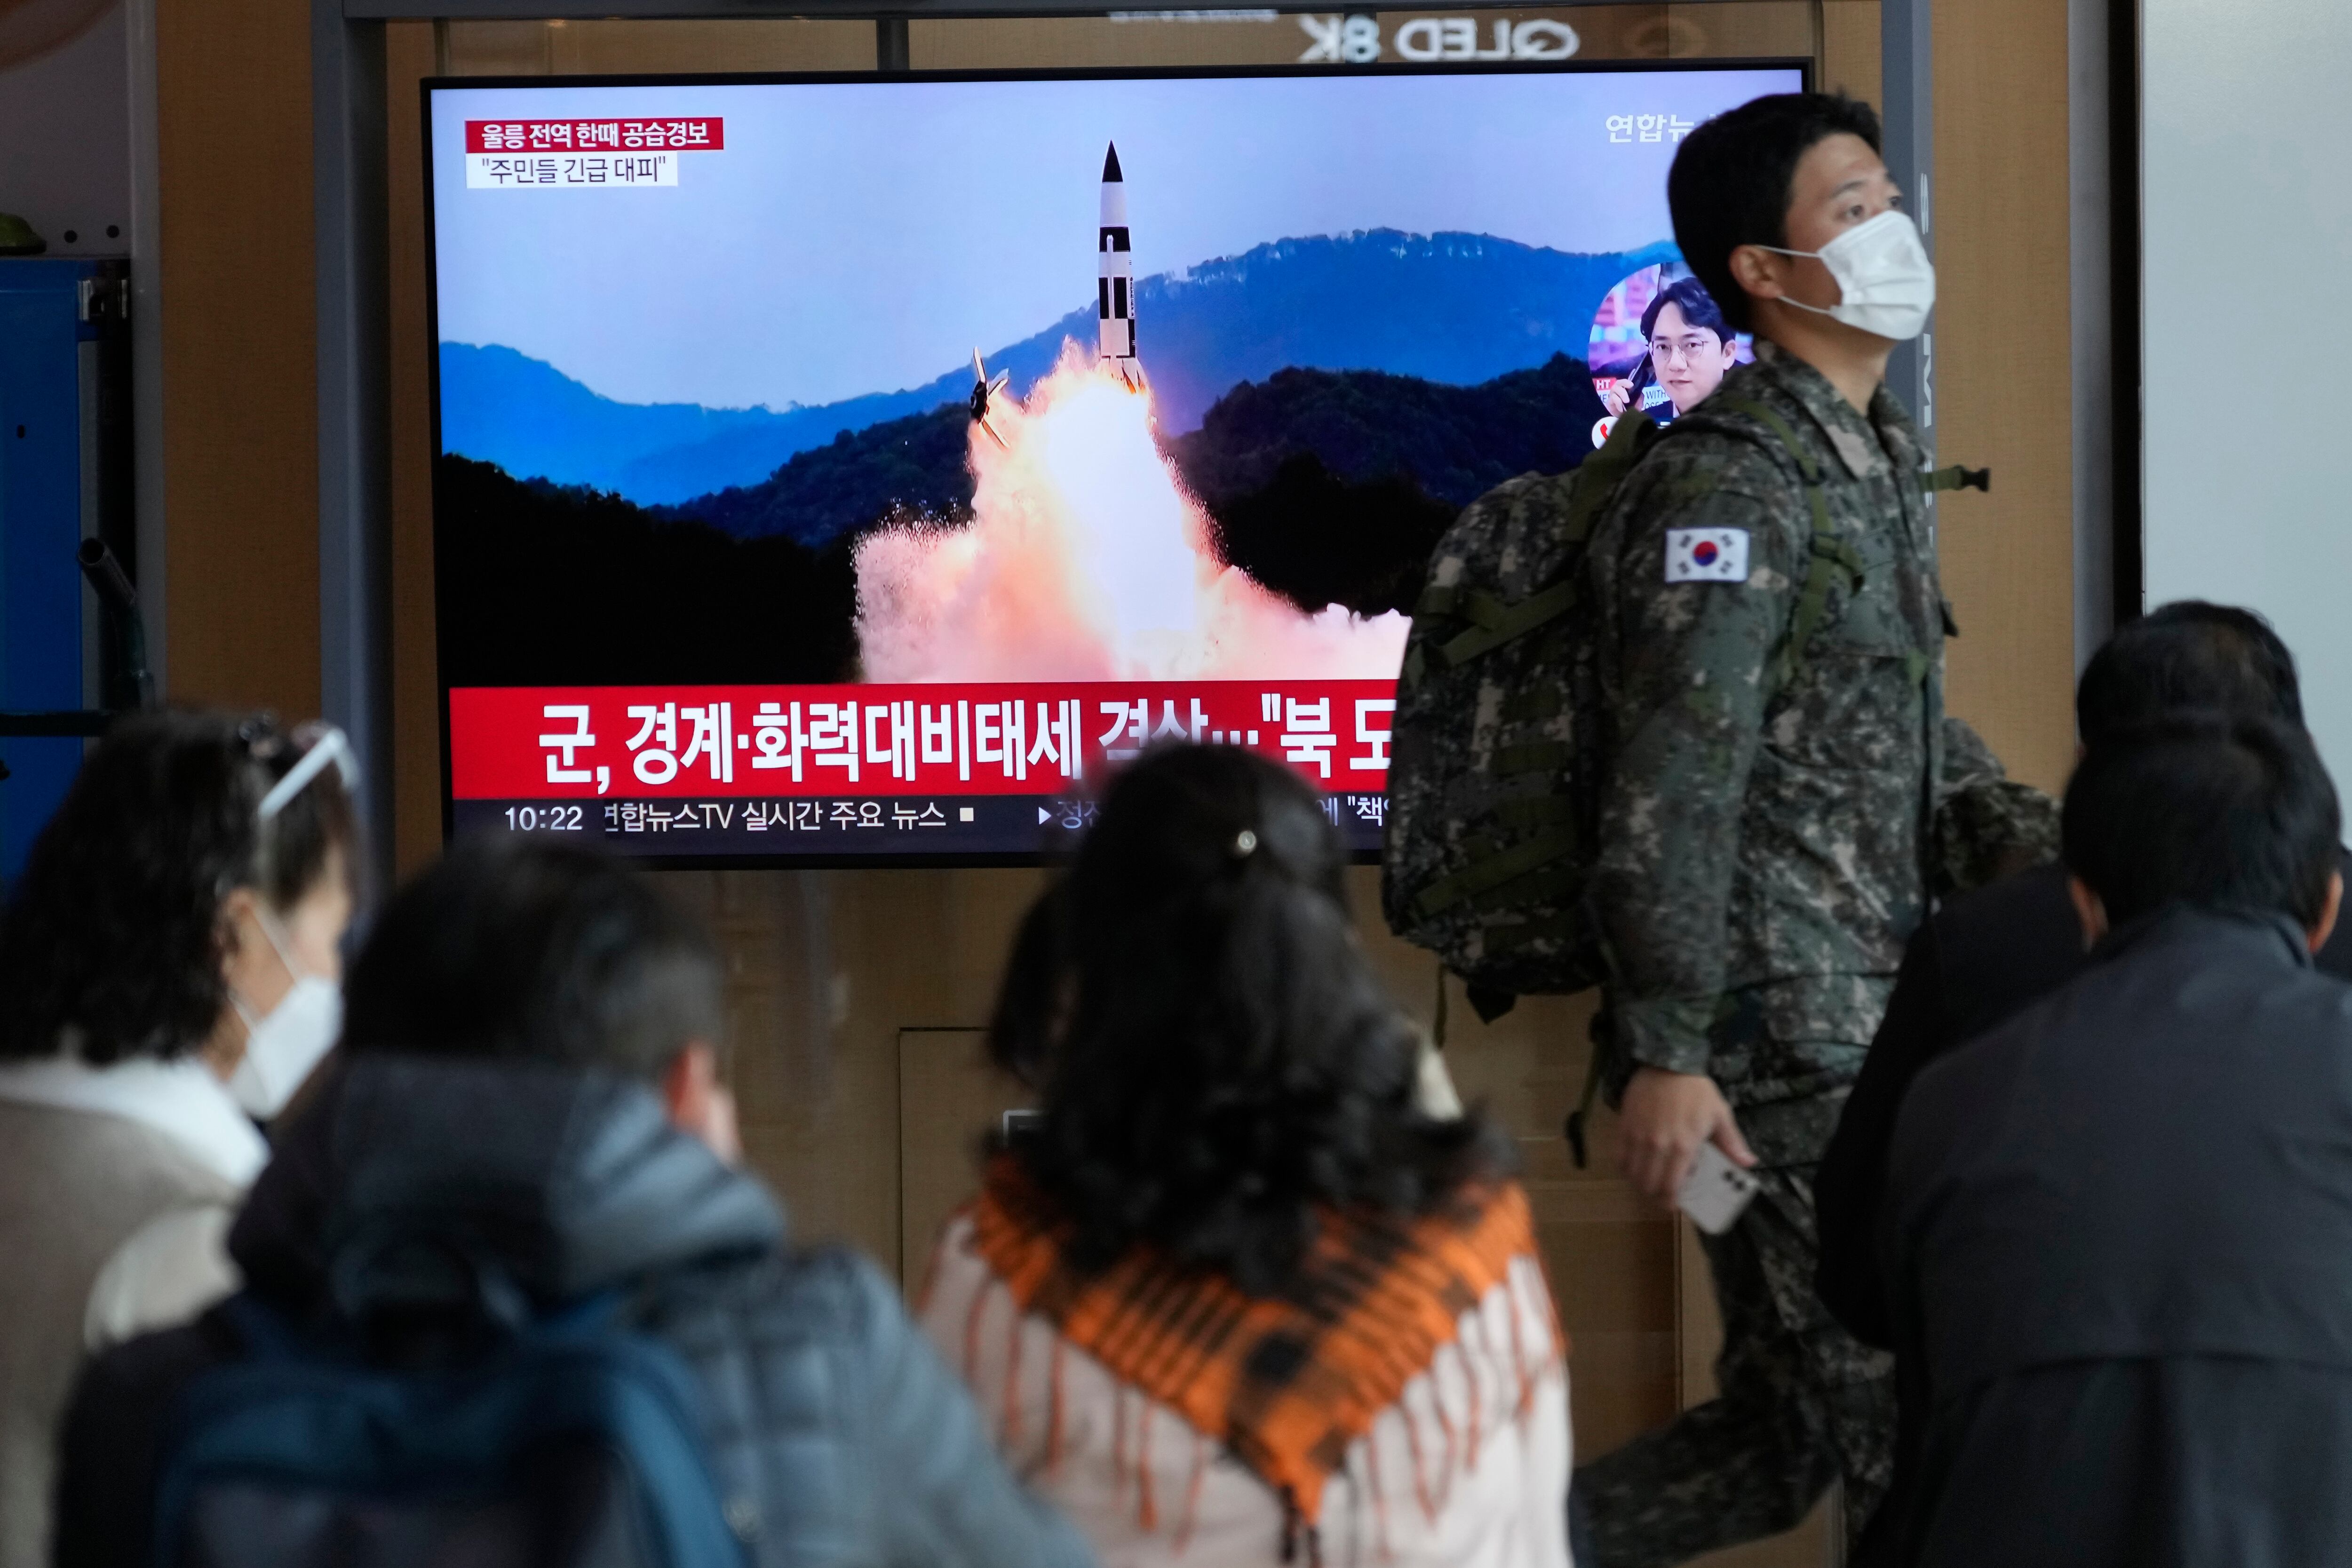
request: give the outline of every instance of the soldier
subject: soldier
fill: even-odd
[[[1677,242],[1734,327],[1755,332],[1758,363],[1734,371],[1635,467],[1602,515],[1591,547],[1602,692],[1613,745],[1593,895],[1613,967],[1602,1015],[1626,1173],[1643,1194],[1668,1205],[1706,1141],[1760,1178],[1759,1194],[1735,1226],[1705,1245],[1725,1329],[1717,1398],[1583,1468],[1576,1487],[1601,1568],[1664,1564],[1790,1528],[1840,1479],[1848,1538],[1856,1538],[1889,1477],[1893,1402],[1887,1361],[1847,1337],[1816,1300],[1811,1175],[1884,1008],[1905,942],[1933,893],[2049,854],[2056,823],[2048,797],[2007,782],[1982,742],[1943,711],[1942,641],[1954,629],[1939,589],[1918,435],[1883,381],[1891,350],[1921,331],[1933,301],[1933,271],[1880,156],[1876,116],[1843,96],[1799,93],[1760,99],[1702,126],[1682,143],[1667,185]]]

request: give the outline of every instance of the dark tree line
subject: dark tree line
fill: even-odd
[[[854,671],[856,586],[848,539],[814,551],[783,535],[740,541],[698,522],[666,521],[612,493],[515,480],[492,465],[445,454],[435,471],[440,669],[450,685],[817,682],[848,678]]]

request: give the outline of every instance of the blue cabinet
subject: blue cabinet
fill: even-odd
[[[0,258],[0,711],[59,711],[102,706],[110,693],[97,597],[85,584],[76,553],[85,538],[103,539],[128,565],[132,562],[128,404],[127,285],[122,263],[75,259]],[[13,882],[29,846],[70,784],[86,744],[79,739],[0,736],[0,883]]]

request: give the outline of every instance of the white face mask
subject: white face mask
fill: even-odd
[[[1782,303],[1827,316],[1879,336],[1900,342],[1914,339],[1923,331],[1936,299],[1935,273],[1916,226],[1905,212],[1892,208],[1843,233],[1816,253],[1766,247],[1785,255],[1819,258],[1841,288],[1841,302],[1825,310],[1783,295]]]
[[[302,971],[296,963],[274,918],[257,910],[257,922],[294,982],[285,996],[267,1015],[257,1019],[241,998],[231,997],[248,1031],[245,1052],[227,1086],[232,1096],[249,1115],[267,1121],[279,1113],[341,1036],[343,999],[337,983]]]

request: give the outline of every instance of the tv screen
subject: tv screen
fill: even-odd
[[[1379,846],[1396,668],[1432,544],[1468,501],[1514,474],[1574,467],[1629,402],[1670,419],[1696,360],[1644,353],[1655,333],[1691,326],[1659,303],[1680,279],[1664,182],[1682,135],[1728,106],[1803,85],[1801,64],[1584,68],[1566,66],[834,78],[441,80],[425,84],[436,380],[435,564],[449,827],[594,835],[634,855],[710,862],[1007,862],[1084,826],[1102,782],[1122,761],[1169,737],[1252,747],[1298,770],[1360,853]]]

